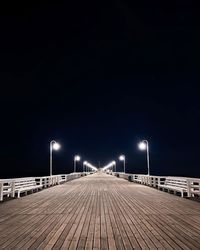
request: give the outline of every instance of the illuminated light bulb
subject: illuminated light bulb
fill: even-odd
[[[120,161],[124,161],[125,160],[125,156],[124,155],[120,155],[119,158]]]
[[[81,157],[78,155],[75,156],[75,161],[80,161]]]
[[[144,142],[140,142],[138,146],[140,150],[145,150],[147,147],[146,143]]]
[[[53,144],[53,149],[55,150],[59,150],[61,146],[60,145],[60,144],[56,142],[54,143]]]

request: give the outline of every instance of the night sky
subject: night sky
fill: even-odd
[[[137,145],[140,140],[145,139],[149,140],[151,174],[189,176],[200,177],[200,75],[200,42],[199,9],[187,1],[181,1],[165,4],[158,1],[130,1],[126,0],[106,1],[88,1],[31,1],[22,2],[16,1],[0,7],[0,23],[1,27],[0,48],[0,78],[1,86],[0,93],[1,117],[0,178],[45,175],[49,175],[49,142],[56,139],[63,147],[53,155],[53,174],[73,172],[73,156],[77,153],[93,164],[102,166],[117,158],[122,152],[127,157],[127,172],[136,173],[147,173],[146,156],[145,152],[139,151]],[[117,162],[117,171],[123,171],[122,163]],[[77,170],[82,170],[80,164]]]

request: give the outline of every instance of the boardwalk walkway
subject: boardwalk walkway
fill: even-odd
[[[74,180],[61,185],[50,188],[34,194],[0,204],[0,249],[107,249],[196,249],[200,250],[200,203],[175,196],[139,184],[135,184],[109,175],[97,173],[93,175]]]

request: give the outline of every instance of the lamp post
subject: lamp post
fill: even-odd
[[[86,162],[88,161],[84,161],[83,164],[83,172],[87,172],[85,170],[85,165],[86,167],[88,163]]]
[[[146,150],[147,154],[147,163],[148,171],[148,175],[150,175],[150,171],[149,156],[149,144],[147,140],[144,140],[138,144],[139,149],[142,150]]]
[[[125,174],[125,155],[120,155],[119,158],[120,161],[123,161],[124,171]]]
[[[113,170],[115,170],[116,173],[116,161],[114,161],[112,162]]]
[[[50,176],[52,176],[52,156],[53,148],[55,150],[59,150],[60,146],[61,145],[56,142],[57,141],[52,140],[50,143]]]
[[[76,162],[80,161],[81,157],[78,155],[77,154],[74,158],[74,172],[76,172]]]

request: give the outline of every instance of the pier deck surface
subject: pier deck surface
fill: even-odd
[[[107,249],[196,249],[200,250],[200,203],[172,195],[149,187],[134,183],[105,174],[99,173],[78,179],[21,198],[4,202],[0,204],[0,249]]]

